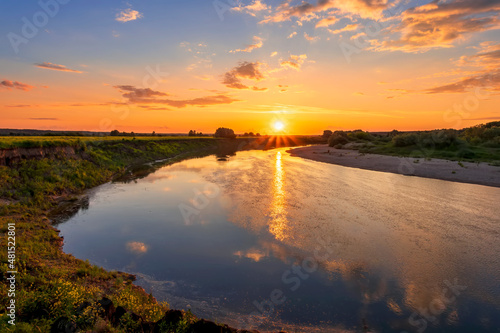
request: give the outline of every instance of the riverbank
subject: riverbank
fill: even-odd
[[[348,149],[338,149],[324,145],[311,146],[296,148],[289,150],[291,155],[316,161],[334,164],[349,167],[413,176],[438,179],[450,181],[500,187],[500,167],[489,165],[483,162],[479,163],[464,162],[460,162],[441,159],[434,159],[402,157],[363,153],[356,150]]]
[[[200,320],[188,312],[169,310],[168,304],[158,302],[141,288],[134,285],[135,276],[117,271],[108,271],[62,252],[63,241],[48,216],[62,202],[77,201],[83,191],[109,181],[115,177],[126,176],[134,166],[159,160],[165,164],[188,158],[210,154],[228,154],[247,144],[248,140],[221,140],[209,138],[189,139],[178,139],[152,138],[139,140],[114,138],[110,140],[75,141],[63,149],[42,146],[32,151],[17,151],[6,154],[8,165],[0,165],[0,222],[2,233],[0,238],[2,286],[0,290],[0,302],[5,305],[14,304],[10,312],[4,305],[0,311],[0,332],[66,332],[70,331],[117,332],[237,332],[236,329],[206,321]],[[39,144],[26,141],[22,147],[12,147],[9,149],[26,149]]]

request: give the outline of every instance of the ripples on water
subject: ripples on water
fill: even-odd
[[[496,188],[348,168],[290,157],[284,148],[278,150],[241,152],[227,161],[218,161],[213,157],[189,160],[165,167],[146,177],[132,182],[107,184],[94,191],[88,209],[81,212],[59,227],[65,239],[65,251],[109,269],[116,269],[138,274],[138,283],[161,300],[167,300],[173,308],[191,308],[195,314],[239,326],[307,332],[387,332],[445,332],[497,332],[500,325],[500,278],[499,207],[500,189]]]

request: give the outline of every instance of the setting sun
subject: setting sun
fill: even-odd
[[[275,131],[280,131],[284,130],[285,126],[283,122],[281,121],[276,121],[273,123],[273,127]]]

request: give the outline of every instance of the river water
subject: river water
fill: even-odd
[[[212,156],[184,161],[161,168],[143,178],[105,184],[91,191],[89,205],[58,227],[65,241],[64,251],[103,267],[137,274],[139,284],[161,301],[168,301],[172,308],[189,309],[197,316],[230,324],[236,327],[266,331],[282,329],[293,332],[500,332],[500,188],[413,177],[344,167],[291,157],[284,148],[265,151],[243,151],[225,161]]]

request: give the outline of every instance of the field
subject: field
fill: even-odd
[[[73,146],[77,146],[83,143],[96,143],[105,142],[109,143],[135,141],[161,141],[184,140],[200,139],[200,137],[187,136],[139,136],[135,137],[127,136],[84,136],[80,137],[72,136],[28,136],[0,136],[0,149],[17,148],[27,148],[50,147]],[[204,139],[211,139],[211,137],[202,137]]]

